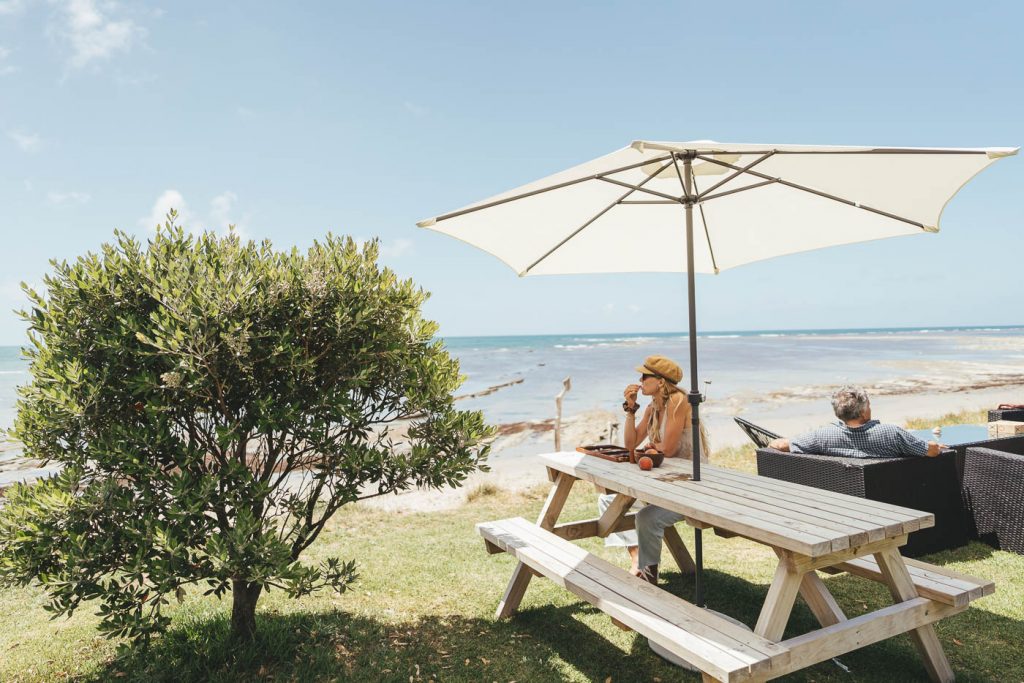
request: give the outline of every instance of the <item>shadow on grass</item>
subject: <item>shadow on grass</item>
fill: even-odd
[[[575,669],[577,678],[594,681],[700,680],[696,675],[680,671],[651,653],[645,639],[633,633],[620,635],[598,609],[580,601],[571,605],[530,607],[507,622],[456,615],[393,623],[333,611],[290,614],[258,613],[258,640],[244,649],[230,642],[226,617],[180,625],[146,649],[137,649],[98,672],[90,681],[339,681],[562,681]],[[1024,664],[1006,654],[1024,640],[1024,623],[976,608],[938,623],[937,630],[960,682],[1024,680]],[[785,681],[928,681],[924,667],[908,636],[904,635],[840,656],[849,673],[827,661],[786,677]],[[751,625],[755,623],[768,588],[720,572],[705,570],[707,606]],[[892,604],[886,589],[878,583],[840,574],[825,581],[849,617]],[[798,600],[786,632],[786,639],[819,627],[808,609]],[[665,575],[661,586],[692,602],[693,579],[671,572]]]

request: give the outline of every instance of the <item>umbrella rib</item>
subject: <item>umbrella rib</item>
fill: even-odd
[[[715,274],[720,272],[717,265],[702,204],[698,203],[700,211],[706,239],[712,264]],[[677,175],[683,188],[684,194],[686,193],[686,186],[675,155],[673,155],[673,161]],[[697,198],[701,195],[696,184],[696,178],[691,164],[690,169],[690,176],[694,191],[692,198]],[[767,155],[754,163],[758,163],[771,155]],[[718,184],[720,185],[732,178],[730,178]],[[733,177],[740,174],[736,173]],[[751,164],[746,168],[750,168]]]
[[[650,175],[640,183],[640,186],[634,187],[630,186],[629,190],[599,212],[574,231],[567,236],[518,274],[523,276],[578,234],[583,230],[592,224],[634,192],[638,190],[642,190],[642,185],[650,181],[667,168],[673,162],[669,161],[660,168],[657,172]]]
[[[773,184],[777,182],[775,179],[772,179],[742,187],[733,189],[710,195],[700,196],[700,203],[714,199],[719,198],[740,192],[757,188]]]
[[[717,264],[713,247],[710,238],[710,236],[702,203],[698,202],[698,207],[700,211],[702,222],[714,272],[716,275],[720,272]],[[700,193],[697,187],[695,174],[691,176],[691,180],[696,195],[699,197]],[[692,166],[691,168],[691,174],[692,174]]]
[[[768,175],[752,170],[744,171],[753,176],[784,185],[791,188],[812,194],[860,209],[913,225],[927,231],[935,232],[934,230],[917,221],[894,214],[847,199],[789,181],[782,178],[774,178]],[[697,155],[697,158],[735,170],[739,170],[742,168],[719,160],[701,155]],[[724,192],[718,196],[724,196]]]
[[[646,160],[622,167],[577,179],[571,180],[548,187],[535,190],[518,195],[442,215],[432,219],[434,223],[460,216],[539,194],[567,187],[584,182],[597,179],[604,179],[603,176],[634,169],[649,164],[669,160],[668,155]]]
[[[766,153],[746,166],[741,170],[736,170],[733,174],[710,187],[702,193],[697,193],[697,197],[699,201],[703,200],[704,196],[712,192],[716,189],[724,185],[777,153],[773,150]]]
[[[665,163],[665,166],[656,173],[646,179],[638,185],[636,185],[605,177],[598,177],[597,179],[606,182],[624,187],[631,188],[635,191],[639,191],[679,203],[683,200],[668,194],[644,188],[642,185],[666,168],[670,165]]]

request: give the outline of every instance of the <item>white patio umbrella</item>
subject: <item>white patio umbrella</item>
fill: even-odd
[[[688,272],[690,378],[694,453],[700,454],[699,405],[695,307],[695,273],[716,273],[733,267],[778,256],[831,246],[908,235],[938,232],[942,209],[966,182],[997,159],[1016,154],[1019,148],[888,148],[720,143],[712,141],[668,142],[636,141],[626,148],[454,211],[419,222],[419,226],[450,235],[496,256],[522,276],[583,273],[640,272]],[[700,530],[695,530],[696,601],[702,605],[702,548]],[[693,458],[693,480],[700,480],[700,457]]]

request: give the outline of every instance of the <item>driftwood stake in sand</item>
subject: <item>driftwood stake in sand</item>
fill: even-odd
[[[564,395],[571,389],[571,377],[566,377],[563,381],[563,389],[555,396],[556,408],[556,415],[554,433],[555,451],[561,451],[561,436],[560,432],[562,413],[562,403]]]

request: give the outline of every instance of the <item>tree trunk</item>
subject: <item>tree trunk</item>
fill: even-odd
[[[255,611],[257,603],[262,591],[262,585],[246,582],[239,579],[232,579],[232,586],[233,604],[231,622],[231,634],[233,638],[246,642],[251,642],[254,637],[256,628],[255,621]]]

